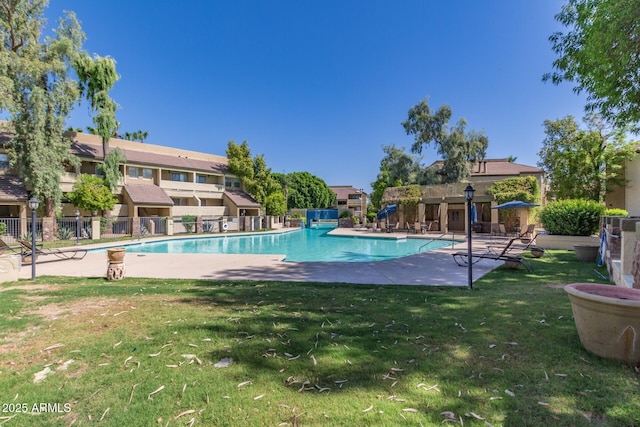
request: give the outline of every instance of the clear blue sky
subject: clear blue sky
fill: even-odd
[[[65,9],[75,11],[87,36],[86,51],[115,58],[120,77],[111,94],[121,107],[117,112],[122,131],[148,130],[150,143],[224,155],[229,140],[247,141],[254,155],[263,154],[273,172],[309,171],[331,185],[350,185],[370,191],[370,183],[377,179],[383,144],[409,148],[412,141],[401,126],[409,108],[426,98],[434,109],[445,103],[452,107],[455,121],[464,116],[470,130],[483,130],[489,139],[488,158],[518,157],[516,162],[535,166],[544,136],[543,121],[572,115],[581,120],[585,98],[575,95],[569,83],[558,86],[540,81],[543,74],[552,70],[553,53],[547,37],[560,28],[554,17],[564,2],[559,0],[462,0],[440,1],[322,0],[268,1],[248,0],[122,1],[52,0],[47,12],[51,26]],[[91,123],[91,115],[85,105],[74,111],[68,125],[84,128]],[[424,164],[437,159],[434,148],[425,149]]]

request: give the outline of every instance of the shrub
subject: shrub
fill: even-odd
[[[3,222],[0,222],[0,235],[5,235],[7,232],[7,224]]]
[[[555,202],[551,202],[542,210],[540,218],[543,226],[550,234],[561,235],[589,236],[597,232],[600,224],[600,217],[603,215],[605,210],[604,206],[595,201],[579,200],[563,200]]]
[[[351,215],[349,211],[347,210],[341,210],[339,214],[339,218],[349,218]]]
[[[195,215],[183,215],[182,218],[182,222],[185,229],[187,233],[191,233],[194,229],[197,218]]]
[[[615,216],[628,217],[628,211],[618,208],[610,208],[605,210],[604,215],[605,216]]]
[[[57,236],[58,240],[70,240],[76,237],[75,235],[75,231],[70,228],[63,227],[59,227],[57,231]]]

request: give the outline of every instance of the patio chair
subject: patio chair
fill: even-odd
[[[415,222],[414,225],[414,229],[417,235],[419,229],[421,234],[424,234],[426,230],[425,229],[420,222]]]
[[[81,259],[85,257],[88,251],[84,249],[71,248],[65,249],[35,247],[35,253],[36,257],[41,255],[44,256],[49,255],[53,255],[59,259]],[[31,243],[27,241],[23,240],[18,240],[19,244],[24,248],[22,252],[23,258],[30,256],[34,253],[34,249]]]
[[[491,226],[491,235],[494,236],[501,236],[506,237],[507,235],[506,229],[504,224],[500,223],[500,224],[496,223],[492,223]]]
[[[526,228],[522,231],[518,237],[519,239],[524,240],[529,239],[529,238],[533,237],[535,230],[535,224],[528,224]],[[522,242],[525,243],[524,241]]]

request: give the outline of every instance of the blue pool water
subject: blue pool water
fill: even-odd
[[[331,236],[327,234],[330,230],[325,228],[306,228],[300,230],[284,233],[237,236],[216,236],[203,238],[168,240],[127,246],[127,252],[136,253],[158,253],[267,254],[286,254],[286,261],[303,262],[360,262],[386,260],[410,255],[450,245],[451,241],[435,240],[420,249],[427,241],[420,239],[395,239],[360,237]]]

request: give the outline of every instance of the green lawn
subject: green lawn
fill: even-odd
[[[532,260],[533,272],[499,268],[474,284],[474,289],[301,283],[126,279],[119,282],[51,277],[0,285],[0,395],[2,406],[0,426],[59,425],[160,426],[365,426],[431,425],[500,426],[630,426],[640,420],[640,374],[636,369],[593,356],[582,348],[573,322],[569,300],[561,285],[576,282],[603,282],[591,264],[577,262],[572,252],[552,251],[542,259]],[[231,366],[219,368],[215,364],[232,357]],[[47,370],[52,371],[37,383],[33,379]]]

